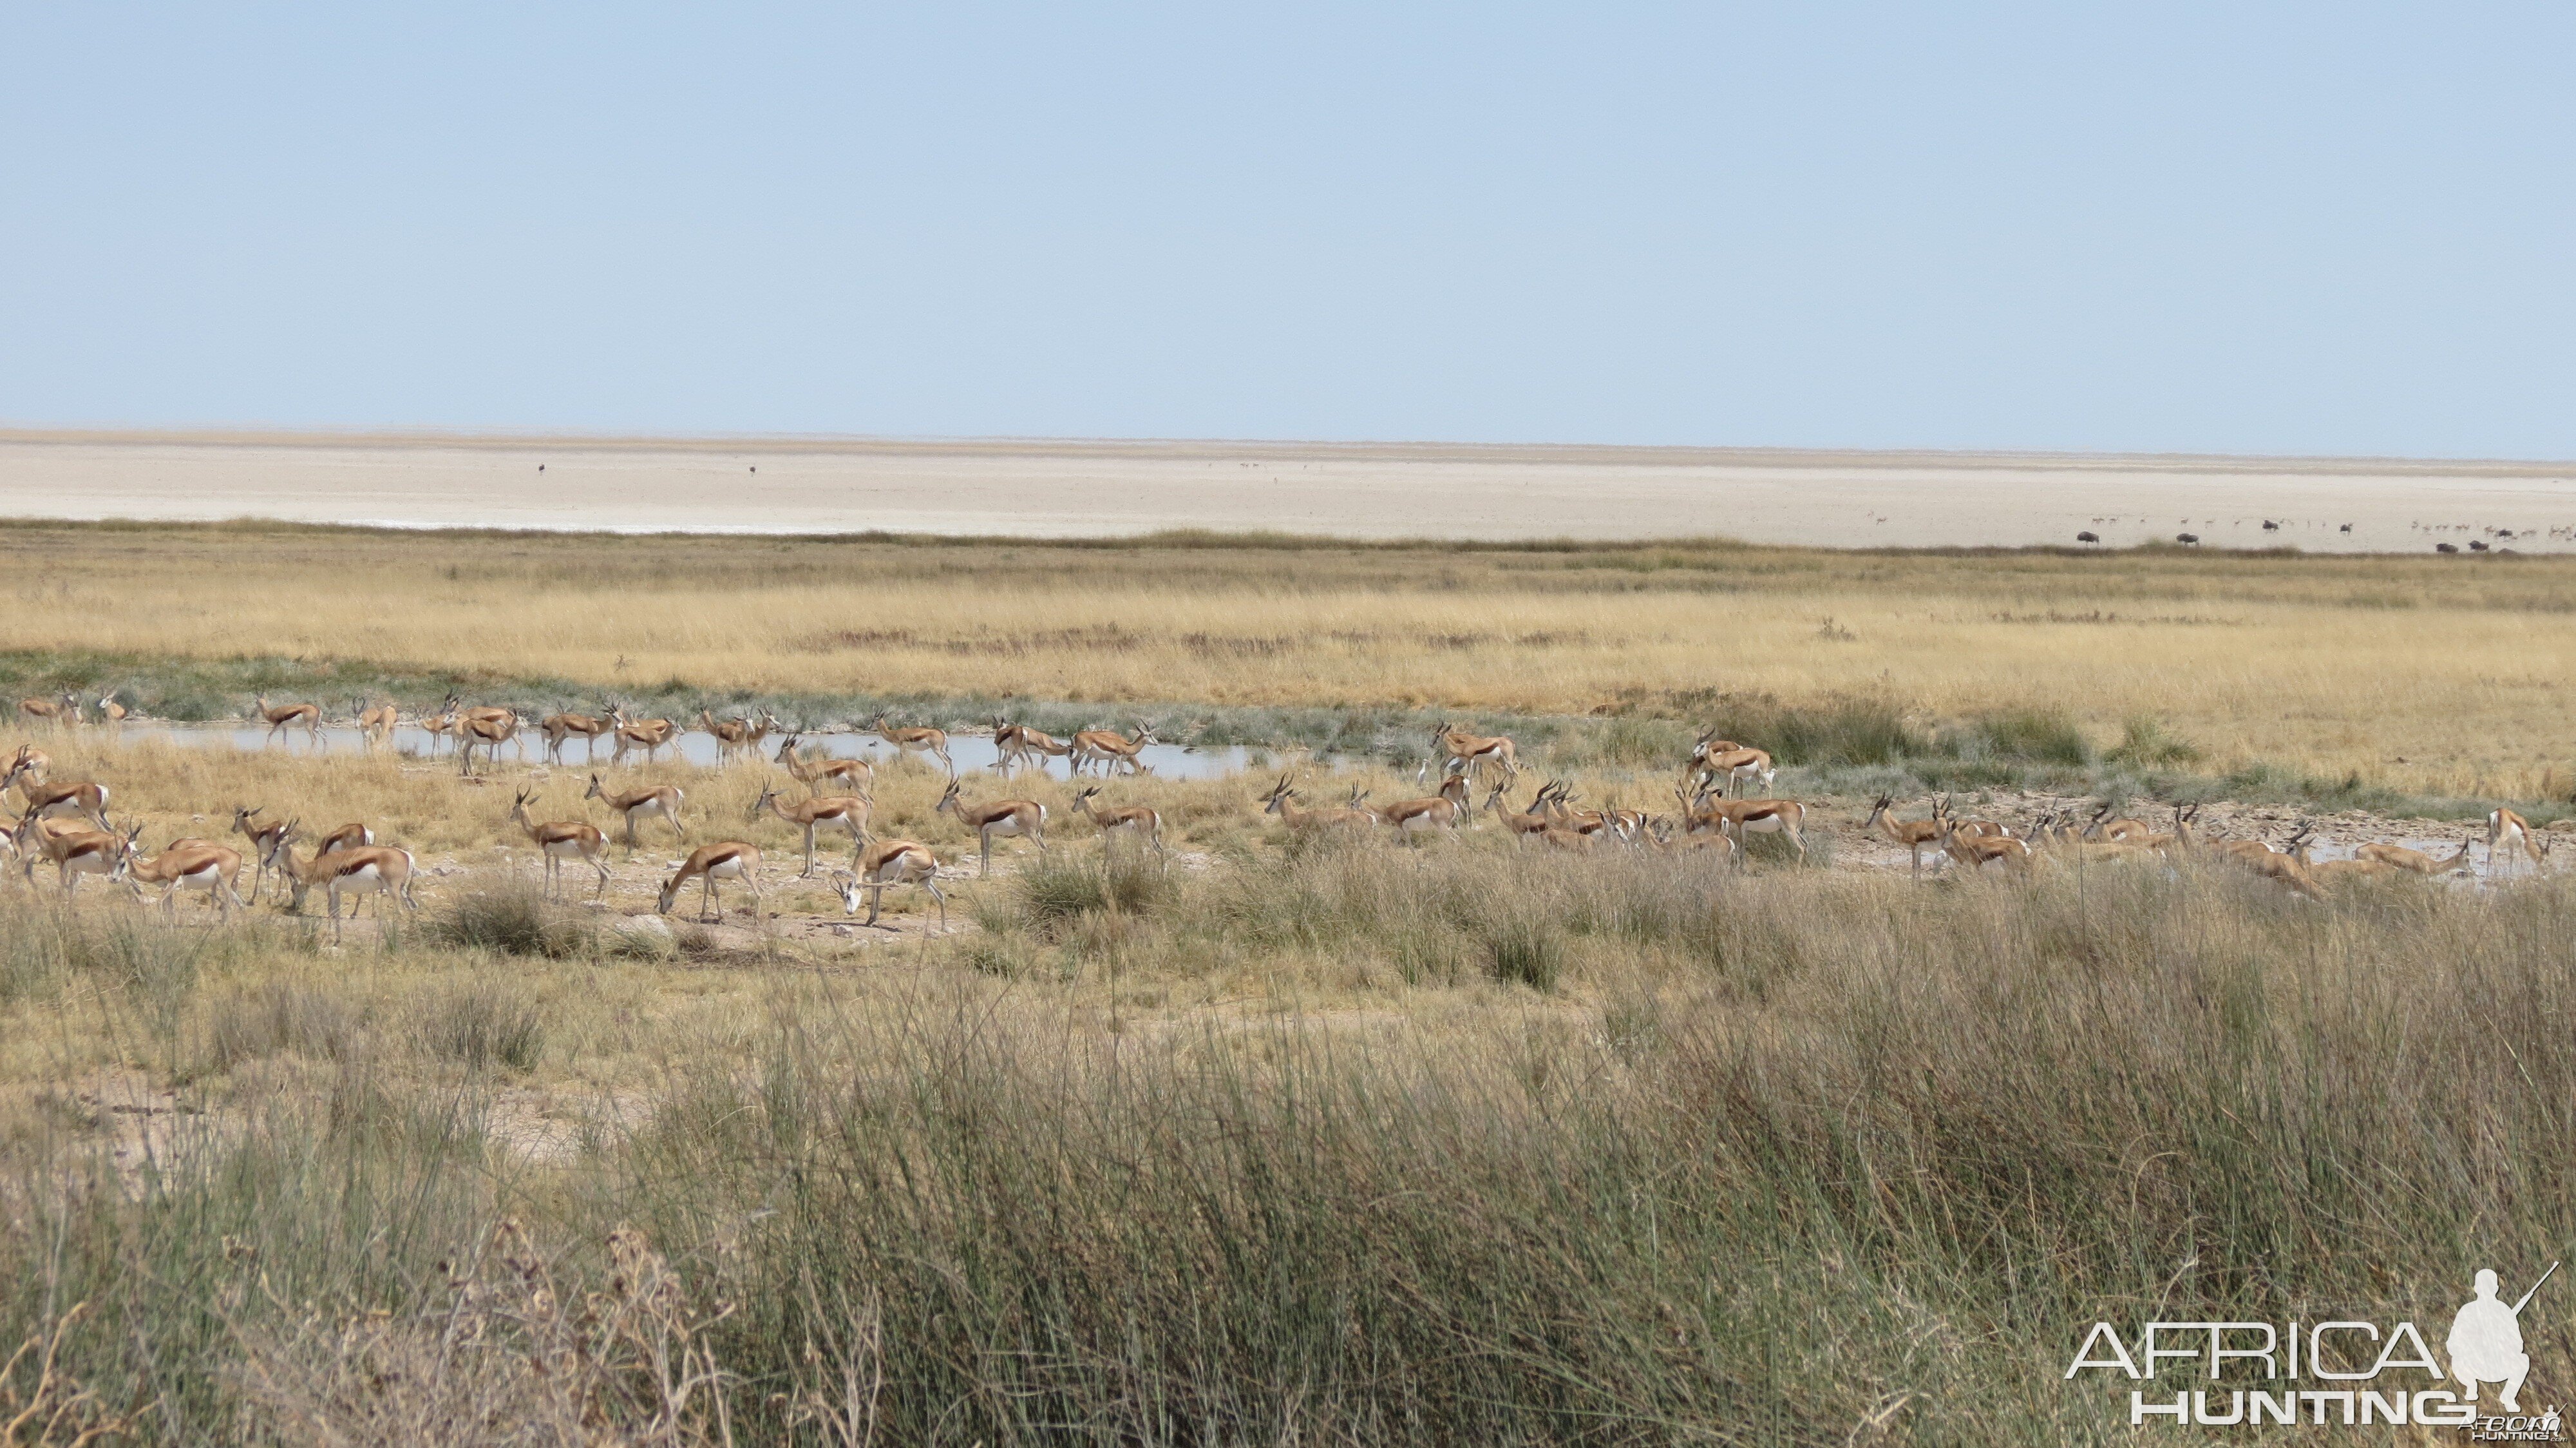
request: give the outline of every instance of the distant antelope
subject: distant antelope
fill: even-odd
[[[935,813],[952,813],[978,834],[982,850],[982,875],[988,876],[993,837],[1024,835],[1033,840],[1043,854],[1048,848],[1043,834],[1048,810],[1042,803],[1023,799],[1007,799],[970,805],[962,800],[958,783],[953,777],[935,808]]]
[[[946,930],[945,897],[937,883],[938,858],[927,846],[911,840],[894,839],[877,842],[864,852],[856,874],[836,872],[834,878],[847,914],[856,914],[861,893],[869,896],[869,913],[862,925],[873,926],[879,920],[884,889],[914,883],[926,889],[937,904],[941,931]]]
[[[561,764],[560,752],[565,742],[575,734],[585,738],[585,765],[595,762],[596,741],[600,736],[613,734],[617,726],[613,716],[594,716],[560,712],[543,717],[538,727],[545,744],[545,756],[550,763]]]
[[[1079,773],[1086,763],[1105,773],[1118,772],[1134,774],[1151,772],[1141,761],[1142,748],[1157,742],[1148,723],[1139,721],[1132,739],[1107,729],[1089,729],[1076,732],[1070,742],[1073,757],[1072,772]]]
[[[30,720],[39,720],[58,727],[74,726],[80,722],[77,695],[65,690],[57,699],[27,698],[21,700],[19,706],[22,716]]]
[[[140,901],[144,884],[162,885],[159,905],[165,915],[175,917],[176,893],[183,889],[204,890],[223,921],[228,921],[232,908],[246,908],[235,887],[242,856],[235,849],[203,841],[174,841],[154,858],[142,859],[136,850],[139,827],[128,837],[111,880],[122,880]]]
[[[603,832],[584,821],[536,822],[527,807],[537,797],[534,790],[516,790],[510,819],[527,833],[543,858],[547,893],[551,896],[561,895],[561,872],[564,861],[578,857],[597,872],[598,884],[593,899],[603,897],[612,875],[606,863],[607,844]]]
[[[946,731],[933,727],[890,726],[884,713],[880,712],[866,729],[898,748],[899,753],[921,752],[937,758],[953,779],[957,769],[949,755]]]
[[[2469,865],[2472,837],[2464,835],[2454,856],[2447,860],[2440,860],[2408,847],[2381,843],[2364,844],[2355,851],[2356,858],[2382,864],[2395,869],[2429,876],[2448,873]]]
[[[1747,747],[1737,742],[1721,738],[1713,726],[1701,733],[1687,759],[1679,788],[1684,795],[1693,797],[1720,782],[1720,776],[1708,763],[1713,756],[1735,752]]]
[[[264,695],[258,695],[255,706],[258,717],[268,725],[268,734],[262,746],[279,741],[287,729],[300,727],[308,734],[308,746],[327,751],[327,743],[320,732],[321,712],[318,706],[310,703],[296,703],[271,706]]]
[[[2306,864],[2306,842],[2312,830],[2303,824],[2282,849],[2275,849],[2261,842],[2224,842],[2222,856],[2306,898],[2322,901],[2326,895]]]
[[[1483,766],[1491,765],[1501,770],[1506,783],[1517,781],[1518,771],[1515,742],[1505,736],[1476,736],[1444,720],[1432,731],[1430,754],[1417,772],[1417,783],[1425,782],[1432,763],[1440,763],[1445,774],[1463,760],[1463,773],[1472,780]]]
[[[584,799],[600,799],[624,819],[625,843],[631,854],[637,847],[638,822],[651,817],[662,817],[674,831],[675,842],[685,845],[685,836],[679,818],[684,802],[684,792],[673,785],[650,786],[631,792],[611,792],[604,789],[600,776],[594,773]]]
[[[2154,836],[2154,830],[2142,821],[2127,817],[2109,818],[2113,806],[2107,801],[2099,806],[2083,831],[2084,838],[2117,843],[2145,842]]]
[[[1111,840],[1122,832],[1145,843],[1161,859],[1168,859],[1160,834],[1160,815],[1149,806],[1098,806],[1092,802],[1101,793],[1100,786],[1085,787],[1075,798],[1072,809],[1092,819],[1100,829],[1105,850]]]
[[[113,692],[101,695],[96,705],[102,725],[109,730],[112,738],[121,738],[122,727],[129,714],[129,710],[117,700]]]
[[[1320,830],[1349,828],[1364,829],[1377,824],[1377,815],[1354,804],[1343,807],[1326,807],[1308,810],[1295,805],[1297,793],[1292,786],[1291,777],[1283,774],[1270,791],[1260,801],[1264,806],[1264,813],[1278,815],[1290,830],[1301,833]]]
[[[758,874],[762,854],[756,846],[735,840],[705,845],[693,851],[670,879],[661,886],[657,901],[657,913],[668,914],[685,884],[695,878],[702,884],[702,907],[697,919],[702,923],[719,923],[722,915],[717,889],[718,880],[734,880],[744,885],[752,895],[754,920],[759,921],[764,901]]]
[[[371,706],[365,698],[356,701],[356,716],[366,747],[370,749],[383,748],[391,743],[399,716],[397,707],[392,701],[379,706]]]
[[[800,733],[789,733],[774,756],[791,777],[819,796],[827,783],[866,797],[872,795],[874,766],[866,760],[803,756],[799,751]]]
[[[2516,847],[2535,869],[2542,868],[2547,846],[2538,843],[2527,821],[2515,811],[2501,807],[2489,813],[2486,841],[2490,876],[2498,870],[2498,845],[2510,845]]]
[[[870,804],[866,799],[854,796],[812,798],[792,806],[781,799],[776,789],[765,786],[746,817],[756,821],[763,812],[774,812],[779,818],[802,829],[804,860],[803,877],[810,877],[814,872],[817,831],[832,826],[846,831],[852,842],[854,866],[869,837]]]
[[[309,864],[296,859],[290,845],[281,850],[280,862],[293,886],[288,910],[299,914],[310,891],[319,886],[325,892],[336,945],[342,938],[341,895],[377,896],[379,921],[384,897],[396,898],[408,911],[418,909],[411,890],[416,861],[408,851],[393,847],[367,846],[354,849],[318,851]]]
[[[452,703],[436,713],[425,717],[420,721],[420,727],[429,737],[429,751],[432,758],[436,758],[442,745],[448,743],[452,732],[459,721]]]

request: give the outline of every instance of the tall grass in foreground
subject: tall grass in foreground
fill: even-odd
[[[1215,1015],[1105,1029],[1085,997],[939,967],[783,985],[755,1059],[676,1057],[651,1122],[574,1167],[537,1174],[488,1149],[471,1094],[400,1090],[380,1061],[343,1060],[323,1093],[178,1142],[125,1192],[72,1140],[19,1150],[0,1196],[0,1338],[38,1329],[80,1300],[116,1329],[69,1333],[65,1370],[172,1441],[347,1441],[431,1430],[413,1379],[361,1366],[490,1364],[457,1391],[523,1414],[434,1424],[449,1442],[527,1441],[528,1364],[571,1340],[527,1316],[528,1283],[612,1320],[645,1284],[662,1306],[631,1331],[684,1335],[696,1387],[681,1411],[634,1343],[594,1353],[583,1409],[630,1439],[852,1442],[2061,1442],[2125,1440],[2125,1394],[2059,1377],[2093,1319],[2445,1318],[2478,1266],[2526,1279],[2576,1245],[2574,896],[2556,882],[2488,895],[2399,887],[2310,906],[2235,877],[2123,872],[1925,888],[1807,871],[1718,877],[1684,862],[1529,854],[1392,860],[1318,849],[1277,867],[1151,888],[1052,880],[995,916],[1031,949],[1125,950],[1130,967],[1362,951],[1369,941],[1550,934],[1562,968],[1558,991],[1470,977],[1443,1013],[1360,1020]],[[2524,1322],[2541,1402],[2567,1397],[2570,1310],[2543,1295]],[[468,1299],[490,1332],[445,1350]]]

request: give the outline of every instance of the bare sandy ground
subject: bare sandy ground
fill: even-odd
[[[481,436],[230,435],[0,432],[0,516],[204,520],[251,516],[312,522],[626,531],[829,532],[1114,536],[1166,529],[1271,530],[1361,538],[1606,539],[1724,535],[1759,542],[1842,547],[2070,543],[2084,530],[2115,546],[2197,532],[2209,546],[2412,552],[2510,529],[2527,552],[2576,549],[2576,464],[1435,445],[777,439],[676,440]]]

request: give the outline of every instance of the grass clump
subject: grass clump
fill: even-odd
[[[455,989],[433,1005],[424,1024],[424,1036],[433,1051],[478,1072],[501,1068],[522,1073],[532,1070],[543,1057],[547,1030],[538,1004],[520,988],[485,978]]]
[[[432,918],[428,934],[434,942],[452,947],[518,957],[563,958],[591,953],[596,943],[590,923],[578,914],[547,902],[538,886],[515,880],[460,892]]]

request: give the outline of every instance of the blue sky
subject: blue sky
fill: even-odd
[[[980,6],[137,6],[0,3],[0,419],[13,423],[416,425],[634,431],[1397,439],[2576,457],[2576,6]]]

